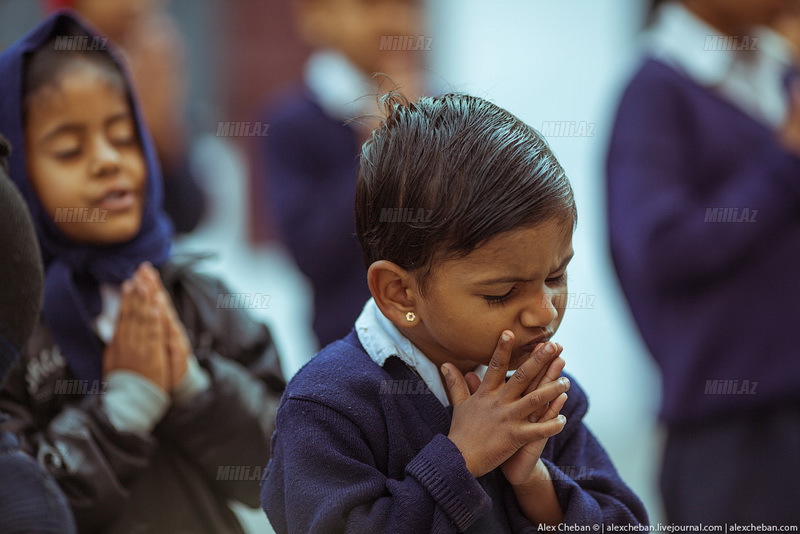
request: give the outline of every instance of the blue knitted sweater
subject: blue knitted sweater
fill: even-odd
[[[430,392],[418,376],[397,357],[390,357],[382,368],[371,360],[353,331],[348,336],[326,347],[292,379],[284,395],[277,416],[277,428],[272,439],[272,455],[262,489],[262,504],[276,532],[433,533],[470,532],[536,532],[536,528],[522,514],[511,487],[498,469],[478,479],[471,475],[460,452],[448,438],[450,411]],[[637,524],[648,521],[642,504],[620,478],[604,450],[582,422],[589,401],[573,379],[566,407],[562,411],[568,422],[563,432],[549,440],[542,457],[552,476],[566,524]]]

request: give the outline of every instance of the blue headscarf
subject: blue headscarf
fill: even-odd
[[[147,187],[141,226],[138,233],[129,241],[109,246],[99,246],[76,243],[65,236],[46,213],[28,178],[23,129],[23,94],[25,66],[30,55],[56,35],[74,35],[76,31],[85,34],[90,39],[100,34],[70,11],[59,11],[50,16],[0,54],[0,130],[9,140],[14,148],[10,161],[10,176],[21,192],[31,212],[45,265],[45,279],[43,313],[44,322],[64,355],[74,376],[79,379],[96,380],[102,377],[103,344],[92,326],[93,318],[100,312],[101,304],[99,289],[101,283],[119,284],[130,277],[139,264],[148,261],[158,267],[169,258],[171,243],[171,225],[162,210],[162,181],[155,151],[135,99],[130,77],[109,44],[106,51],[114,59],[126,81],[147,171]]]

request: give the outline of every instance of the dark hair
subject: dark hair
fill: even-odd
[[[26,113],[30,104],[29,97],[42,88],[48,86],[58,87],[64,75],[76,65],[88,63],[98,68],[114,86],[127,95],[128,89],[122,72],[112,56],[105,48],[106,39],[96,35],[88,35],[80,26],[68,19],[61,19],[52,37],[43,44],[27,58],[24,80],[24,109]]]
[[[535,225],[556,218],[573,227],[577,220],[577,212],[571,187],[563,169],[540,134],[511,113],[481,98],[460,94],[421,98],[417,103],[410,103],[393,92],[381,100],[387,117],[363,145],[356,188],[355,212],[357,233],[367,266],[378,260],[389,260],[409,271],[414,271],[422,288],[434,264],[445,259],[465,256],[487,240],[506,231]]]

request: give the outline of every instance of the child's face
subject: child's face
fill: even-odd
[[[422,20],[423,12],[421,0],[306,0],[300,12],[300,22],[308,41],[314,46],[333,48],[343,53],[365,73],[384,72],[390,75],[395,73],[385,71],[390,65],[409,63],[421,53],[405,50],[380,50],[381,38],[395,36],[413,36],[415,40],[422,32]]]
[[[768,25],[773,23],[783,10],[790,8],[794,0],[684,0],[685,4],[694,11],[705,14],[713,18],[712,22],[725,28],[730,28],[738,32],[746,32],[750,27],[758,25]]]
[[[75,4],[75,8],[88,20],[102,32],[118,42],[125,37],[126,32],[131,28],[135,27],[145,16],[161,6],[163,0],[78,0]]]
[[[453,362],[463,373],[473,369],[479,364],[487,365],[504,329],[514,331],[515,339],[510,368],[515,369],[525,361],[536,344],[550,338],[556,331],[562,319],[567,299],[566,267],[573,254],[571,242],[572,224],[554,221],[542,223],[532,228],[510,231],[496,236],[463,258],[446,261],[435,267],[424,297],[418,296],[414,308],[422,323],[402,331],[439,367],[446,362]]]
[[[45,210],[64,234],[76,242],[102,245],[125,242],[135,236],[140,227],[146,188],[146,167],[131,108],[123,91],[98,67],[84,61],[72,66],[62,77],[58,85],[47,85],[28,97],[25,131],[29,178]]]

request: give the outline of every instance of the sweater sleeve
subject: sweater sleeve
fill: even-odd
[[[375,459],[359,425],[334,409],[309,399],[294,397],[284,400],[279,411],[268,473],[262,488],[262,504],[276,532],[283,533],[339,532],[448,533],[465,530],[492,506],[490,498],[469,471],[459,451],[446,436],[438,434],[407,464],[402,479],[387,478],[377,467]]]
[[[588,399],[574,378],[570,377],[571,383],[568,400],[562,412],[567,417],[567,423],[562,432],[549,441],[541,457],[550,473],[560,503],[564,512],[564,523],[568,525],[592,525],[599,524],[612,525],[647,524],[648,520],[646,511],[642,503],[621,479],[606,452],[582,421],[588,407]]]
[[[633,272],[645,273],[655,283],[672,287],[702,283],[729,269],[761,244],[769,241],[792,225],[800,202],[800,158],[782,150],[772,137],[764,137],[759,146],[746,147],[753,155],[746,164],[737,166],[720,187],[708,188],[700,187],[697,179],[699,146],[689,133],[703,133],[680,85],[650,71],[648,76],[641,75],[634,80],[622,99],[611,141],[607,164],[611,242],[616,260]],[[708,210],[725,207],[739,208],[739,215],[746,209],[755,222],[750,224],[709,224],[705,222]]]
[[[4,534],[23,534],[33,532],[40,534],[73,534],[77,532],[74,519],[65,497],[55,482],[37,462],[34,458],[18,450],[16,437],[9,433],[0,430],[0,478],[3,482],[0,486],[0,525]],[[0,424],[7,417],[0,413]]]

